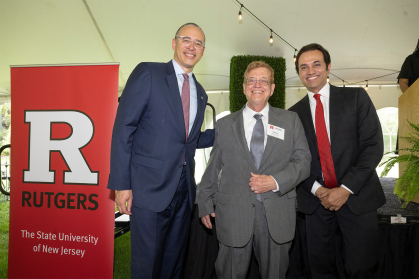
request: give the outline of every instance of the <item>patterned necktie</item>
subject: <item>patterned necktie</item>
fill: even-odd
[[[186,74],[182,74],[184,78],[184,82],[183,82],[181,98],[183,110],[184,119],[186,134],[186,140],[188,139],[189,127],[189,121],[190,101],[190,91],[189,76]]]
[[[254,117],[256,119],[256,123],[253,129],[252,136],[250,144],[250,151],[253,161],[255,165],[256,169],[259,169],[260,164],[263,157],[264,151],[264,128],[262,120],[262,115],[260,114],[255,114]],[[258,201],[262,203],[262,199],[260,194],[256,194],[256,197]]]
[[[324,113],[323,106],[320,99],[321,94],[314,94],[314,98],[316,99],[315,124],[316,128],[316,134],[319,154],[320,158],[321,166],[326,187],[330,188],[334,188],[338,186],[335,173],[334,165],[331,153],[331,148],[325,124]]]

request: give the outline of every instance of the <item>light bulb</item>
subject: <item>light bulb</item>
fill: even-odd
[[[272,45],[273,42],[273,38],[271,34],[269,41]]]
[[[242,20],[242,14],[240,10],[239,13],[239,20]]]

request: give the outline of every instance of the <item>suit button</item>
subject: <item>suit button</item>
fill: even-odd
[[[179,164],[179,168],[181,168],[183,165],[184,164]]]
[[[251,204],[252,207],[255,207],[255,204]]]

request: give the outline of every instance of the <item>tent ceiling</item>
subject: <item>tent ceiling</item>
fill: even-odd
[[[239,4],[234,0],[160,0],[156,1],[144,0],[0,0],[0,99],[10,97],[10,65],[120,62],[120,88],[123,88],[130,73],[140,61],[169,61],[173,56],[171,41],[178,27],[187,22],[194,22],[200,25],[206,34],[206,49],[203,58],[193,71],[206,90],[229,90],[229,63],[232,56],[245,54],[254,55],[283,56],[287,61],[286,86],[302,86],[295,72],[293,62],[294,50],[275,36],[272,46],[268,41],[270,32],[247,12],[243,10],[243,21],[238,21]],[[419,37],[419,0],[353,0],[349,1],[323,0],[318,1],[298,0],[240,0],[244,5],[283,38],[298,49],[311,42],[320,43],[330,51],[332,59],[332,73],[347,81],[352,82],[369,79],[399,71],[405,57],[413,52]],[[396,84],[397,73],[368,82],[370,84]],[[331,75],[331,83],[339,85],[339,80]]]

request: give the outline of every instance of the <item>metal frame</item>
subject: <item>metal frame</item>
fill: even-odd
[[[5,195],[9,196],[10,194],[10,176],[8,177],[2,178],[4,177],[0,174],[1,175],[1,179],[0,192]],[[11,148],[11,144],[9,144],[2,146],[0,149],[0,166],[1,164],[1,153],[7,148]],[[8,178],[9,182],[9,192],[4,189],[3,186],[3,180],[7,180]],[[10,167],[10,164],[9,165]],[[7,171],[7,168],[6,169]],[[7,184],[7,181],[6,182]]]

